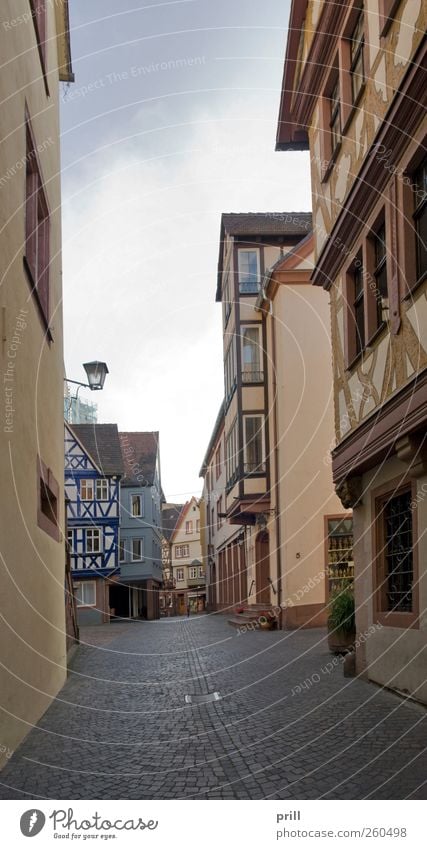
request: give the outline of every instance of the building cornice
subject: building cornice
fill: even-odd
[[[427,368],[416,375],[403,387],[395,392],[391,397],[375,410],[356,428],[342,440],[332,453],[332,466],[334,483],[338,488],[345,481],[361,474],[379,463],[392,453],[397,442],[407,435],[425,427],[427,415]]]
[[[348,8],[346,3],[325,2],[303,67],[298,87],[295,89],[295,76],[298,66],[298,55],[301,33],[304,27],[307,5],[306,0],[293,0],[291,9],[287,43],[276,139],[276,150],[309,150],[307,129],[323,83],[323,79],[330,66],[330,60],[336,47],[336,40],[341,30]]]

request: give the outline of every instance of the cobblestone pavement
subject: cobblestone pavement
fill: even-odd
[[[295,632],[260,632],[237,635],[222,616],[200,616],[189,619],[129,623],[82,630],[83,643],[74,658],[66,686],[0,775],[0,798],[90,799],[94,798],[325,799],[427,799],[427,711],[363,680],[344,678],[341,666],[327,651],[325,631],[319,629]],[[186,694],[203,695],[220,693],[221,699],[197,705],[185,701]]]

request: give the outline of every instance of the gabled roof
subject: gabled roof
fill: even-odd
[[[168,540],[170,540],[180,517],[182,511],[185,505],[181,504],[165,504],[162,509],[162,529],[164,537]]]
[[[103,475],[123,475],[123,465],[117,424],[75,424],[71,425],[67,424],[68,428],[77,438],[82,446],[88,453]]]
[[[123,458],[124,472],[124,477],[122,481],[122,485],[143,486],[152,486],[154,482],[157,458],[159,447],[159,432],[120,432],[119,436]]]
[[[220,242],[218,265],[216,301],[221,301],[222,295],[222,279],[224,263],[224,244],[227,236],[232,236],[249,241],[260,239],[260,244],[269,244],[270,240],[278,241],[289,244],[302,238],[312,229],[312,212],[292,212],[242,213],[223,213],[221,217]]]
[[[182,509],[177,522],[173,531],[171,535],[171,541],[173,540],[177,532],[182,525],[185,517],[189,511],[191,506],[194,505],[199,506],[199,500],[193,495],[190,500],[186,502]]]

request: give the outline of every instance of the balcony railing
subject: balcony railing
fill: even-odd
[[[254,281],[241,281],[239,284],[239,290],[240,294],[257,294],[260,290],[260,281],[252,280]]]
[[[259,462],[255,463],[244,463],[244,474],[254,474],[256,473],[261,474],[266,472],[266,462]]]
[[[264,383],[264,372],[259,370],[251,369],[246,369],[242,371],[242,383]]]

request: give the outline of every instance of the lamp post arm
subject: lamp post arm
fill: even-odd
[[[91,388],[89,384],[84,383],[66,378],[64,378],[64,381],[67,383],[71,383],[79,386],[80,387]]]

